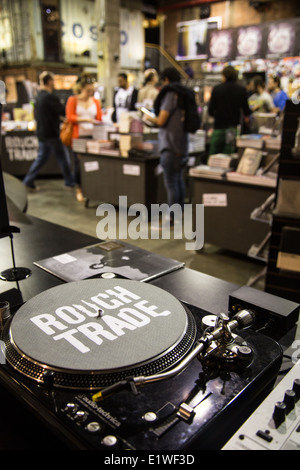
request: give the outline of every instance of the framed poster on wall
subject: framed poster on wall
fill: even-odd
[[[183,60],[206,59],[208,54],[207,47],[207,35],[210,30],[220,29],[222,24],[221,17],[213,17],[208,19],[189,21],[177,23],[178,39],[178,43],[176,59],[179,60]]]

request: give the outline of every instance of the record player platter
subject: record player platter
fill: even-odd
[[[44,382],[43,374],[50,369],[54,374],[54,387],[92,389],[107,386],[130,375],[148,375],[164,371],[178,363],[189,351],[194,343],[197,331],[193,315],[174,296],[155,286],[130,280],[118,279],[96,279],[69,283],[52,288],[31,299],[19,309],[13,318],[5,337],[6,357],[9,364],[26,376],[38,382]]]

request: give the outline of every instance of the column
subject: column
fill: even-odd
[[[104,88],[103,105],[105,107],[112,106],[113,100],[114,89],[117,84],[117,78],[120,68],[120,0],[96,0],[95,5],[95,12],[98,29],[98,65],[97,69],[99,85]]]

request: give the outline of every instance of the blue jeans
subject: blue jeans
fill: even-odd
[[[167,192],[168,204],[170,206],[174,204],[179,204],[183,209],[184,203],[185,193],[184,170],[188,160],[188,156],[175,154],[171,151],[167,149],[161,152],[160,161],[161,165],[163,169],[164,181],[165,187]]]
[[[59,138],[55,138],[53,139],[49,139],[46,141],[39,141],[39,145],[38,154],[36,160],[32,164],[28,172],[23,181],[23,183],[30,187],[34,187],[34,182],[37,176],[40,169],[45,165],[48,160],[52,151],[60,166],[63,175],[64,181],[66,186],[74,186],[74,179],[72,175],[69,155],[66,149]]]
[[[80,186],[81,184],[81,180],[80,163],[79,158],[77,152],[73,152],[72,154],[73,156],[73,165],[74,171],[73,169],[74,177],[74,181],[76,185]]]

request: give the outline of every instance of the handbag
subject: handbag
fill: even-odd
[[[60,130],[60,138],[62,142],[65,146],[71,147],[72,143],[73,128],[73,124],[69,121],[66,119],[62,124]]]

